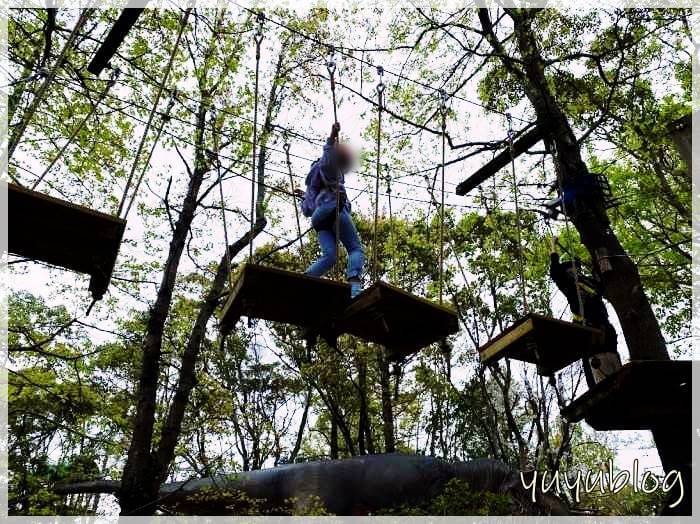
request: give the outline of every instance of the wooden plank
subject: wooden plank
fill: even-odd
[[[422,297],[417,296],[381,281],[374,284],[357,296],[344,312],[336,324],[336,328],[338,332],[352,335],[386,347],[390,360],[399,360],[433,343],[437,342],[458,331],[458,321],[456,313],[450,308],[436,304]]]
[[[457,185],[456,192],[457,195],[463,196],[495,174],[501,169],[509,164],[511,160],[509,148],[507,148],[500,153],[465,180]],[[532,147],[543,138],[543,132],[542,127],[538,125],[513,142],[513,154],[515,158],[524,153]]]
[[[8,184],[8,230],[9,235],[8,250],[13,254],[90,275],[90,290],[94,298],[98,299],[102,297],[108,287],[126,225],[125,220],[12,184]]]
[[[93,58],[87,67],[87,70],[94,75],[99,75],[103,69],[107,66],[140,15],[144,10],[144,8],[127,7],[123,9],[120,15],[100,46],[97,50]],[[128,5],[132,5],[138,2],[131,1]]]
[[[269,267],[247,264],[241,270],[220,317],[220,329],[223,334],[229,333],[241,316],[246,316],[305,327],[322,328],[326,333],[349,334],[385,346],[391,359],[397,360],[457,332],[458,324],[456,313],[449,309],[380,281],[364,291],[351,302],[348,284]]]
[[[228,333],[242,316],[286,323],[303,327],[316,327],[329,325],[350,304],[350,286],[346,283],[314,277],[299,273],[255,264],[245,264],[241,269],[220,317],[220,329],[223,334]]]
[[[596,353],[602,341],[602,334],[599,330],[573,323],[533,313],[530,313],[516,322],[496,337],[479,348],[480,362],[487,364],[495,362],[503,358],[508,358],[538,365],[538,374],[547,376],[585,357]]]
[[[499,354],[533,330],[534,326],[532,319],[525,317],[524,322],[520,322],[512,326],[491,342],[481,349],[479,349],[480,358],[482,363],[487,364],[503,357]]]
[[[689,423],[692,403],[691,393],[692,373],[692,361],[684,360],[655,361],[643,360],[627,362],[619,371],[603,380],[564,408],[561,413],[564,418],[570,422],[578,422],[584,420],[596,430],[642,430],[669,423],[680,424]]]

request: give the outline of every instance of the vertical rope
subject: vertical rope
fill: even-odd
[[[170,114],[174,104],[176,96],[175,92],[173,92],[165,112],[162,116],[161,120],[161,124],[158,129],[152,145],[141,172],[133,191],[132,196],[125,210],[123,218],[126,219],[133,204],[137,198],[140,186],[149,167],[152,156],[162,134],[163,129],[170,119]]]
[[[254,102],[253,129],[252,152],[251,196],[250,213],[249,254],[249,259],[250,263],[254,263],[254,233],[256,213],[256,182],[257,178],[256,167],[257,141],[258,137],[257,123],[259,94],[259,68],[261,53],[261,44],[264,37],[263,33],[264,15],[261,11],[257,16],[257,29],[254,35],[254,39],[256,47],[255,58],[256,62],[255,67]]]
[[[329,57],[326,63],[326,67],[328,71],[329,75],[331,89],[333,110],[334,118],[334,122],[338,123],[337,107],[336,92],[335,73],[337,69],[337,64],[335,58],[335,49],[331,47],[329,53]]]
[[[291,144],[286,139],[283,148],[285,152],[290,184],[290,188],[293,200],[297,229],[302,258],[304,258],[304,249],[303,238],[300,221],[299,209],[297,203],[297,198],[290,156],[290,152]]]
[[[215,143],[217,172],[219,191],[221,212],[224,231],[225,247],[226,253],[225,253],[228,275],[229,288],[233,288],[233,280],[231,259],[230,252],[229,236],[228,235],[226,213],[225,202],[223,192],[223,183],[219,153],[218,134],[215,129],[213,134]]]
[[[337,67],[335,59],[335,50],[331,46],[326,66],[329,77],[331,90],[334,119],[334,123],[338,124],[337,108],[336,91],[335,74]],[[341,173],[339,167],[336,174],[336,183],[335,192],[336,198],[334,227],[335,233],[335,252],[336,264],[339,258],[340,234],[340,226],[339,222],[341,198],[340,197],[340,181]],[[336,273],[339,279],[342,273],[336,265]],[[336,144],[338,139],[336,137]]]
[[[389,171],[388,166],[385,166],[387,172],[386,176],[389,219],[389,242],[392,248],[391,255],[391,264],[390,281],[395,284],[396,280],[396,267],[395,269],[396,262],[394,254],[396,247],[394,244],[394,238],[395,240],[393,219],[392,200],[391,174]]]
[[[73,142],[85,125],[95,112],[110,90],[115,84],[120,73],[120,69],[115,69],[105,87],[100,94],[96,102],[92,104],[91,109],[75,128],[67,140],[42,173],[32,186],[31,189],[35,190],[56,163],[57,161],[61,159],[67,149]]]
[[[521,221],[518,194],[517,181],[515,167],[515,157],[513,147],[512,114],[506,113],[508,125],[508,138],[512,177],[512,182],[516,221],[516,238],[518,254],[518,272],[520,283],[522,303],[525,315],[529,313],[529,308],[527,298],[527,292],[524,274],[524,257],[522,248],[521,233]]]
[[[27,127],[30,123],[36,111],[43,100],[59,69],[63,64],[65,58],[75,41],[81,28],[84,26],[88,18],[95,9],[84,9],[81,12],[75,25],[61,51],[56,61],[45,77],[44,81],[37,91],[30,105],[25,112],[21,121],[10,137],[8,145],[7,156],[8,161],[11,158],[23,135]]]
[[[444,90],[440,90],[440,101],[441,123],[442,130],[441,137],[441,194],[439,224],[439,303],[443,305],[444,285],[444,228],[445,206],[445,175],[446,139],[447,95]]]
[[[379,279],[378,260],[378,243],[377,239],[378,233],[379,203],[379,187],[381,175],[381,136],[383,105],[384,101],[383,96],[385,88],[383,81],[383,68],[380,66],[376,69],[379,77],[379,82],[376,88],[377,94],[377,118],[376,151],[375,197],[372,256],[372,279],[375,283]]]
[[[140,155],[142,151],[154,117],[156,112],[157,107],[165,87],[168,78],[185,28],[192,8],[187,8],[184,13],[180,23],[180,27],[162,78],[158,86],[155,99],[153,104],[142,136],[136,154],[117,212],[117,216],[120,216],[137,167]]]

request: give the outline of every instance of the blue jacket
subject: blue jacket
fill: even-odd
[[[323,148],[323,155],[312,164],[306,179],[306,190],[301,205],[302,213],[309,218],[317,208],[326,205],[335,205],[337,199],[336,192],[336,186],[341,195],[341,199],[344,203],[343,208],[350,212],[351,208],[344,185],[344,174],[338,166],[335,149],[333,141],[329,138]]]

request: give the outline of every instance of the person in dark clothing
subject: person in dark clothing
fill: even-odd
[[[550,258],[550,277],[567,299],[574,321],[603,331],[603,341],[599,352],[582,360],[588,386],[592,387],[598,382],[618,369],[621,363],[617,348],[617,334],[609,320],[607,310],[603,301],[603,289],[599,279],[584,275],[581,271],[581,261],[577,259],[570,261],[562,261],[553,246]]]

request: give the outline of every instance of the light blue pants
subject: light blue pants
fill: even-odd
[[[357,230],[347,209],[344,209],[339,215],[339,228],[340,240],[348,254],[347,278],[358,278],[361,276],[365,260],[365,254]],[[322,230],[318,231],[318,238],[322,253],[321,257],[306,270],[306,274],[317,277],[325,275],[337,263],[336,254],[336,249],[335,224],[328,230]]]

